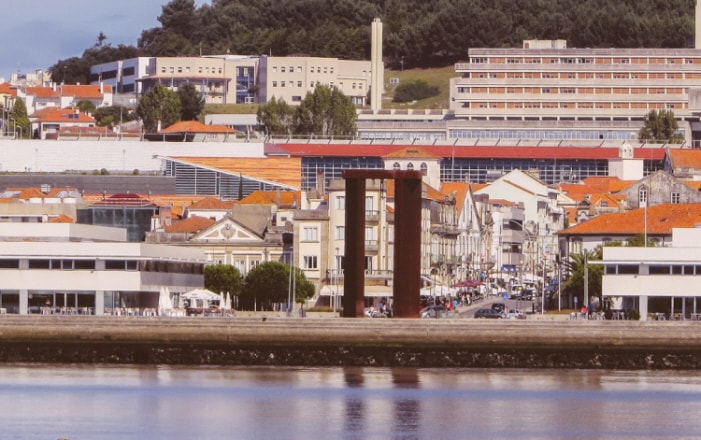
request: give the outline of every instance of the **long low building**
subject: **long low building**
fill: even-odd
[[[78,224],[56,223],[3,223],[0,233],[0,313],[21,314],[35,313],[54,314],[117,314],[123,311],[133,314],[156,313],[161,292],[165,287],[176,299],[180,293],[204,286],[204,252],[199,249],[154,244],[126,242],[126,229]]]
[[[604,300],[609,302],[613,310],[638,310],[641,320],[654,319],[699,319],[701,315],[701,294],[698,287],[701,271],[701,228],[679,228],[672,231],[672,247],[603,247],[603,258],[604,272],[602,288]]]

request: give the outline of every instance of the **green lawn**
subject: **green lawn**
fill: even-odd
[[[424,109],[447,109],[449,106],[449,90],[450,78],[457,76],[453,65],[447,67],[431,69],[414,69],[401,71],[391,70],[385,70],[385,93],[383,103],[383,108],[401,108]],[[390,78],[398,78],[400,82],[405,81],[414,81],[420,79],[427,81],[429,85],[434,85],[440,88],[441,93],[437,96],[410,103],[392,103],[393,91],[397,84],[390,84]]]

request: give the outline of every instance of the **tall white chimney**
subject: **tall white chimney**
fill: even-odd
[[[372,111],[377,111],[381,109],[382,105],[382,92],[384,88],[384,67],[382,59],[383,50],[382,43],[382,23],[379,18],[375,18],[371,27],[372,32],[371,41],[371,88],[370,103]]]

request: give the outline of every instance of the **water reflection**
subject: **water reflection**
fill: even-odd
[[[695,437],[701,430],[701,422],[696,415],[701,411],[701,379],[696,372],[647,372],[564,370],[497,370],[341,368],[251,368],[17,365],[0,365],[0,412],[3,416],[2,439],[122,439],[126,438],[209,439],[282,439],[339,438],[348,440],[502,438],[674,438]]]

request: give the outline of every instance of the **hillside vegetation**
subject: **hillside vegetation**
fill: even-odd
[[[143,30],[136,46],[111,47],[107,42],[108,36],[100,34],[97,45],[86,50],[82,56],[59,61],[50,69],[54,76],[68,83],[86,82],[89,65],[135,56],[195,56],[227,53],[249,55],[269,54],[274,56],[303,55],[349,59],[370,59],[370,23],[378,16],[383,22],[384,57],[387,67],[398,70],[447,66],[467,58],[468,49],[475,47],[521,47],[523,39],[567,39],[569,47],[686,47],[693,42],[695,0],[333,0],[215,0],[198,7],[193,0],[171,0],[162,7],[159,27]]]
[[[368,59],[370,51],[370,24],[376,16],[384,22],[384,53],[389,66],[399,69],[403,61],[404,68],[445,66],[466,58],[468,47],[520,47],[524,39],[566,39],[572,47],[686,47],[693,39],[694,0],[360,0],[212,0],[211,4],[196,7],[193,0],[172,0],[163,7],[163,12],[159,19],[162,27],[145,30],[139,40],[139,52],[150,55],[211,54],[231,53],[242,54],[269,54],[280,56],[295,54],[353,59]]]

